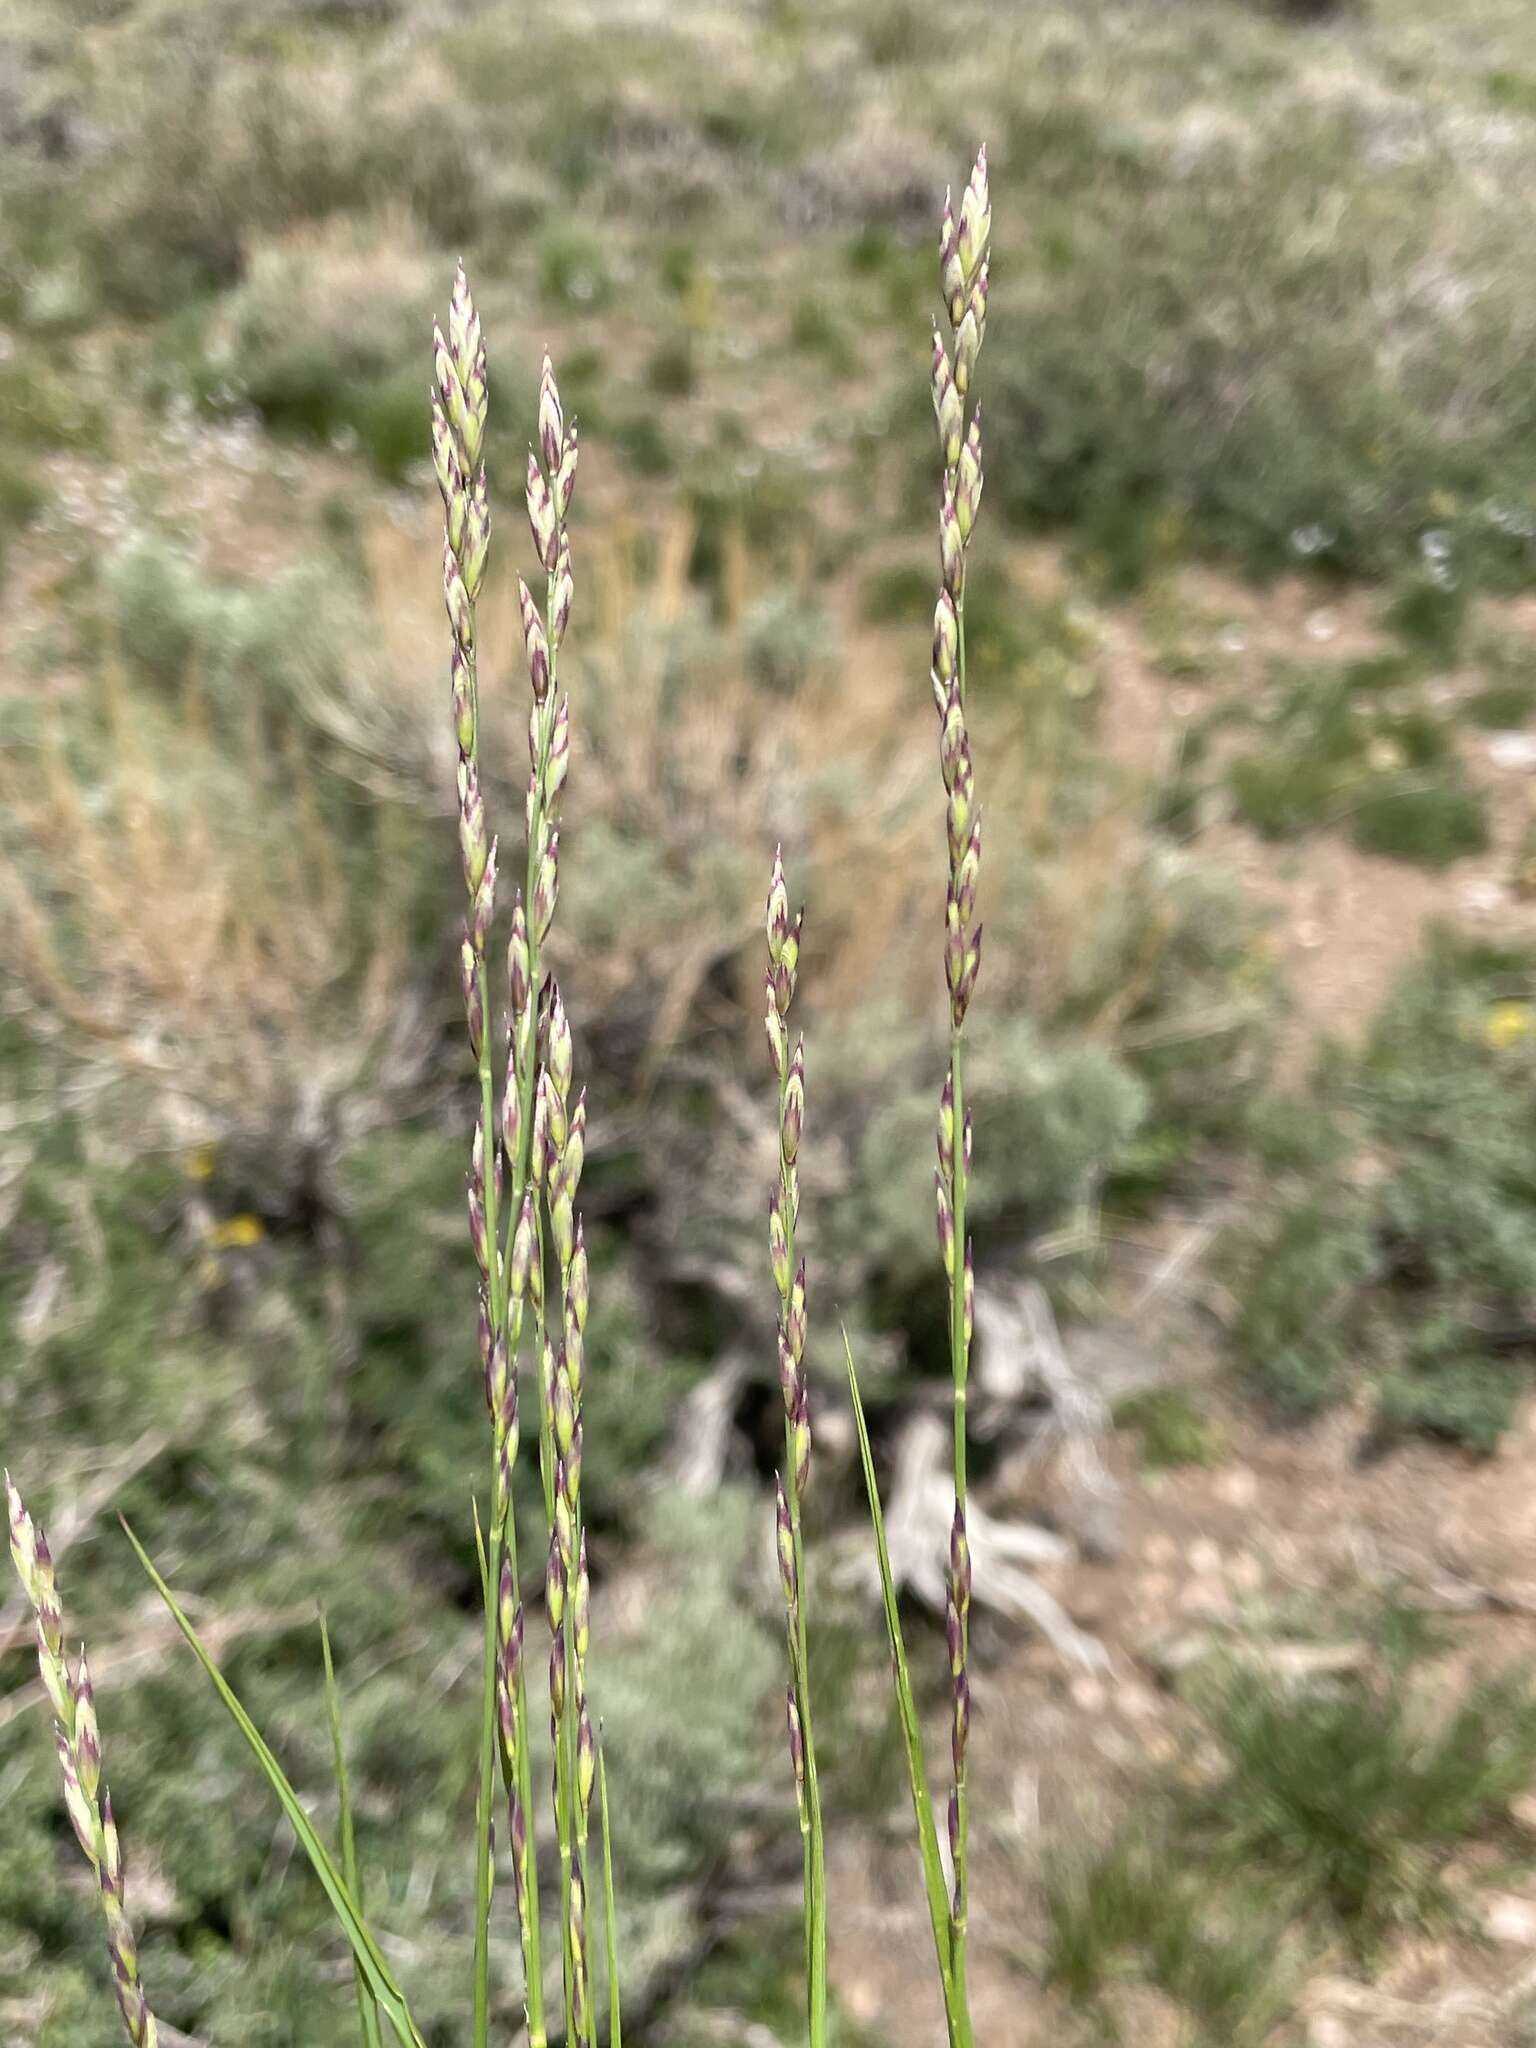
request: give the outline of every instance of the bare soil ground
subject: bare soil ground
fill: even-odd
[[[1101,1835],[1155,1772],[1187,1755],[1192,1719],[1176,1690],[1177,1675],[1204,1651],[1312,1614],[1320,1634],[1284,1645],[1297,1670],[1346,1667],[1370,1648],[1338,1621],[1386,1587],[1451,1622],[1436,1680],[1536,1656],[1536,1415],[1487,1463],[1419,1444],[1367,1456],[1367,1417],[1347,1409],[1310,1428],[1280,1433],[1221,1391],[1209,1275],[1169,1255],[1204,1238],[1198,1216],[1165,1216],[1142,1243],[1119,1246],[1115,1281],[1129,1341],[1172,1383],[1198,1383],[1223,1451],[1211,1465],[1142,1476],[1119,1444],[1120,1536],[1112,1555],[1088,1555],[1046,1577],[1074,1620],[1104,1643],[1113,1669],[1104,1678],[1071,1671],[1045,1640],[994,1626],[979,1632],[972,1775],[975,1794],[972,1971],[977,2037],[995,2048],[1093,2043],[1110,2037],[1038,1985],[1043,1850]],[[1280,1077],[1299,1080],[1319,1039],[1361,1032],[1420,945],[1426,925],[1445,918],[1504,936],[1536,933],[1536,912],[1510,890],[1511,859],[1530,813],[1530,767],[1482,734],[1466,736],[1468,768],[1489,795],[1491,849],[1436,875],[1357,851],[1342,834],[1320,833],[1279,849],[1230,821],[1216,821],[1200,840],[1270,913],[1289,1001]],[[1468,1927],[1455,1935],[1405,1934],[1368,1982],[1342,1956],[1325,1958],[1277,2039],[1317,2048],[1508,2048],[1521,2039],[1536,1985],[1536,1879],[1523,1888],[1468,1893]],[[924,1906],[909,1845],[910,1815],[893,1811],[889,1829],[844,1834],[833,1848],[840,1911],[833,1968],[849,2010],[880,2039],[925,2048],[944,2039]],[[1153,776],[1171,759],[1192,706],[1188,686],[1158,672],[1131,617],[1104,620],[1104,742],[1124,765]],[[1260,597],[1200,572],[1200,602],[1233,618],[1232,638],[1255,657],[1296,646],[1317,630],[1315,594],[1287,585]],[[1113,2012],[1123,2038],[1159,2048],[1191,2039],[1187,2021],[1157,1993],[1128,1990]],[[992,1505],[1052,1518],[1051,1482],[1037,1471],[996,1480]],[[1368,653],[1379,644],[1364,613],[1346,605],[1323,620],[1331,655]],[[947,1727],[936,1719],[928,1740],[940,1777],[947,1763]],[[1172,1288],[1148,1284],[1173,1266]]]

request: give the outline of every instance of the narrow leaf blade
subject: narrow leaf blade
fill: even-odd
[[[426,2048],[411,2018],[403,1996],[351,1896],[277,1760],[238,1699],[136,1535],[125,1521],[123,1527],[139,1560],[268,1779],[321,1884],[374,1997],[404,2048]]]

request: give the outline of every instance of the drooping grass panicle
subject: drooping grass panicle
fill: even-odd
[[[953,1880],[951,1908],[951,1970],[956,1998],[965,2007],[968,1909],[968,1807],[967,1752],[971,1710],[969,1667],[970,1552],[966,1514],[967,1383],[974,1316],[974,1266],[967,1226],[967,1197],[972,1158],[972,1118],[965,1099],[964,1025],[981,963],[982,926],[975,916],[981,849],[981,822],[966,714],[965,574],[983,484],[980,404],[973,399],[974,371],[985,334],[991,217],[986,151],[981,147],[957,214],[947,196],[940,237],[940,286],[953,340],[933,330],[932,394],[941,452],[939,531],[941,587],[934,614],[931,679],[939,720],[939,754],[945,790],[949,874],[944,917],[943,963],[950,1010],[949,1064],[940,1095],[937,1132],[936,1206],[939,1247],[948,1290],[952,1376],[955,1502],[950,1541],[946,1626],[952,1689],[952,1785],[947,1816]]]
[[[156,2048],[159,2032],[140,1976],[135,1932],[126,1912],[123,1859],[109,1792],[102,1781],[100,1736],[93,1689],[83,1644],[72,1667],[65,1653],[63,1618],[52,1557],[43,1529],[33,1521],[8,1473],[4,1474],[11,1555],[24,1592],[33,1612],[41,1679],[54,1714],[54,1731],[67,1813],[84,1856],[92,1869],[106,1925],[109,1957],[119,2009],[131,2048]]]
[[[807,1324],[805,1260],[796,1253],[799,1206],[798,1156],[805,1113],[805,1049],[802,1035],[791,1053],[786,1019],[795,991],[804,911],[791,920],[781,850],[776,850],[766,908],[768,960],[765,981],[765,1021],[778,1088],[779,1172],[770,1198],[768,1229],[770,1266],[778,1299],[777,1352],[784,1411],[784,1461],[776,1489],[776,1545],[785,1604],[790,1676],[787,1697],[788,1737],[802,1838],[809,2037],[813,2048],[825,2041],[827,1921],[825,1848],[813,1726],[807,1642],[802,1504],[811,1473],[811,1427],[805,1355]]]

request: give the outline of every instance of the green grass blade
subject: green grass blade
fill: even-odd
[[[402,2048],[425,2048],[425,2044],[408,2011],[405,1999],[352,1897],[277,1760],[234,1693],[137,1537],[126,1522],[122,1524],[136,1555],[266,1775],[323,1888],[377,2004],[387,2018]]]
[[[610,2048],[622,2048],[621,2005],[617,1951],[616,1914],[605,1748],[600,1731],[597,1755],[604,1898],[606,1964],[608,1976],[610,2013]]]
[[[953,2039],[955,2016],[951,2010],[949,1902],[928,1786],[920,1727],[913,1696],[871,1447],[851,1349],[845,1327],[843,1331],[849,1383],[870,1513],[875,1536],[886,1621],[924,1877],[947,2014]]]
[[[360,1912],[364,1906],[364,1894],[358,1866],[349,1780],[345,1762],[339,1695],[336,1683],[327,1622],[322,1611],[320,1625],[327,1700],[339,1802],[339,1830],[343,1879]],[[354,1955],[354,1971],[361,2037],[365,2048],[381,2048],[377,2007],[360,1963]]]

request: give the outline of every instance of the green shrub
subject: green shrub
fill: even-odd
[[[211,410],[250,406],[273,433],[343,449],[357,448],[381,476],[396,483],[425,458],[420,425],[420,333],[429,316],[426,266],[409,248],[385,253],[365,229],[359,228],[259,250],[246,280],[214,313],[195,309],[182,316],[182,333],[171,338],[156,376],[172,379],[178,361],[183,387]]]
[[[1079,2004],[1093,2004],[1116,1981],[1135,1976],[1160,1990],[1194,2022],[1195,2039],[1211,2048],[1238,2048],[1265,2038],[1281,2007],[1277,1928],[1269,1923],[1259,1890],[1223,1900],[1216,1886],[1204,1882],[1179,1843],[1149,1829],[1128,1827],[1095,1857],[1057,1860],[1047,1874],[1046,1903],[1049,1923],[1044,1960],[1044,1978]]]
[[[1344,823],[1360,848],[1435,869],[1487,846],[1485,799],[1466,782],[1455,753],[1450,725],[1400,686],[1407,671],[1399,658],[1387,657],[1314,672],[1291,672],[1265,722],[1266,745],[1233,758],[1226,775],[1238,815],[1267,838],[1289,837],[1319,827]]]
[[[1046,1045],[1028,1019],[994,1026],[978,1053],[972,1094],[978,1122],[986,1117],[995,1132],[989,1158],[978,1155],[969,1210],[979,1231],[1038,1231],[1088,1197],[1138,1127],[1145,1112],[1146,1093],[1120,1061],[1102,1048],[1077,1044]],[[859,1135],[855,1166],[857,1239],[879,1265],[909,1270],[928,1243],[928,1219],[912,1199],[931,1175],[912,1138],[931,1121],[931,1106],[921,1094],[875,1109]]]
[[[857,370],[858,358],[851,337],[832,306],[822,297],[803,295],[795,302],[790,315],[789,340],[792,347],[819,360],[834,377],[847,378]]]
[[[31,470],[8,461],[0,460],[0,566],[3,562],[7,542],[35,520],[48,502],[48,490]]]
[[[1524,727],[1536,714],[1536,682],[1512,678],[1492,682],[1469,698],[1462,707],[1464,714],[1477,726],[1489,731],[1514,730]]]
[[[1191,1799],[1191,1822],[1224,1859],[1265,1873],[1297,1907],[1325,1913],[1361,1952],[1368,1952],[1393,1923],[1425,1921],[1448,1909],[1444,1873],[1454,1854],[1507,1816],[1508,1804],[1536,1779],[1536,1698],[1524,1676],[1509,1674],[1470,1686],[1447,1714],[1431,1719],[1400,1682],[1286,1691],[1261,1674],[1238,1673],[1221,1689],[1210,1714],[1223,1765],[1213,1782]]]
[[[546,298],[563,307],[589,311],[600,309],[612,296],[614,281],[608,248],[603,239],[591,229],[570,221],[548,227],[539,239],[536,252],[539,288]]]
[[[106,423],[98,406],[82,398],[72,384],[41,351],[20,350],[0,358],[0,443],[11,457],[22,451],[39,452],[66,450],[100,453],[105,441]]]
[[[1381,854],[1431,869],[1445,868],[1461,857],[1486,850],[1490,839],[1485,799],[1478,791],[1454,780],[1417,786],[1369,788],[1354,801],[1350,817],[1351,837],[1362,851]]]
[[[1423,161],[1387,157],[1361,114],[1277,97],[1273,119],[1249,118],[1242,134],[1178,155],[1150,122],[1054,79],[1010,108],[1009,162],[1031,181],[1038,261],[1020,285],[987,411],[999,434],[996,486],[1011,516],[1029,526],[1067,527],[1112,583],[1135,584],[1169,554],[1198,544],[1264,573],[1300,561],[1350,575],[1390,575],[1418,564],[1424,534],[1447,532],[1462,582],[1507,581],[1529,573],[1529,509],[1536,498],[1527,397],[1504,376],[1527,313],[1490,291],[1451,340],[1441,312],[1407,292],[1384,310],[1359,288],[1386,243],[1399,278],[1452,220],[1469,224],[1461,260],[1471,268],[1498,239],[1497,206],[1481,205]],[[1309,230],[1328,194],[1349,194],[1328,236]],[[1478,401],[1464,404],[1467,352],[1488,368]],[[1435,598],[1434,638],[1443,634],[1445,607]]]
[[[1234,1334],[1238,1355],[1256,1387],[1284,1414],[1307,1415],[1367,1378],[1378,1382],[1384,1427],[1417,1429],[1487,1452],[1507,1424],[1524,1383],[1523,1307],[1536,1293],[1536,1085],[1519,1050],[1530,1030],[1531,963],[1520,954],[1483,951],[1442,933],[1384,1010],[1362,1052],[1325,1062],[1315,1083],[1314,1112],[1335,1127],[1335,1143],[1293,1159],[1308,1180],[1286,1198],[1250,1252]],[[1351,1175],[1351,1157],[1371,1159],[1373,1172]],[[1500,1348],[1501,1331],[1517,1338]]]
[[[691,338],[685,333],[662,343],[652,354],[646,366],[645,379],[648,389],[660,397],[680,397],[690,395],[696,388],[698,374]]]
[[[1221,1444],[1220,1432],[1187,1389],[1166,1386],[1130,1396],[1117,1403],[1112,1414],[1115,1426],[1136,1436],[1138,1462],[1144,1470],[1155,1472],[1187,1466],[1209,1466],[1219,1459]]]
[[[1389,1652],[1374,1672],[1326,1687],[1285,1685],[1261,1664],[1228,1668],[1194,1687],[1202,1761],[1142,1787],[1131,1818],[1094,1855],[1053,1858],[1047,1869],[1045,1976],[1078,2004],[1095,2005],[1119,1980],[1134,1979],[1155,1986],[1182,2007],[1202,2044],[1269,2040],[1290,2006],[1299,1963],[1347,1944],[1367,1961],[1395,1928],[1445,1920],[1459,1903],[1450,1890],[1453,1862],[1464,1885],[1481,1868],[1465,1853],[1506,1826],[1511,1805],[1536,1779],[1536,1693],[1520,1672],[1464,1683],[1447,1703],[1430,1709],[1414,1670],[1427,1648],[1421,1627],[1403,1628],[1390,1608],[1366,1624]]]
[[[161,534],[145,531],[126,542],[105,564],[102,579],[109,612],[109,643],[139,680],[171,695],[192,676],[231,720],[250,715],[252,690],[259,705],[271,710],[295,707],[309,690],[334,678],[344,657],[348,619],[332,579],[321,562],[294,569],[266,581],[227,579],[200,569],[191,554]]]
[[[686,298],[694,288],[701,274],[699,251],[695,243],[685,237],[670,237],[662,243],[658,257],[658,271],[661,283],[667,292],[678,298]]]
[[[1450,536],[1435,532],[1421,537],[1421,550],[1429,553],[1423,565],[1399,577],[1385,614],[1385,623],[1413,650],[1436,667],[1449,667],[1457,655],[1468,618],[1470,595],[1467,584],[1450,561]]]
[[[1401,1371],[1387,1374],[1378,1392],[1378,1425],[1387,1436],[1406,1431],[1441,1439],[1483,1456],[1492,1455],[1515,1418],[1522,1387],[1520,1374],[1510,1365],[1465,1349],[1470,1333],[1452,1323],[1449,1348],[1431,1343]]]
[[[930,576],[926,568],[916,564],[900,563],[873,572],[866,578],[862,596],[862,612],[867,621],[879,624],[907,624],[924,621],[931,611]]]
[[[609,421],[608,437],[638,477],[650,479],[671,475],[676,468],[676,451],[664,425],[652,408],[640,412],[616,417]]]
[[[1304,1199],[1282,1211],[1277,1228],[1258,1247],[1234,1334],[1239,1356],[1256,1386],[1282,1415],[1303,1418],[1329,1403],[1345,1389],[1359,1361],[1358,1337],[1346,1315],[1379,1269],[1381,1254],[1368,1217],[1335,1201]]]

